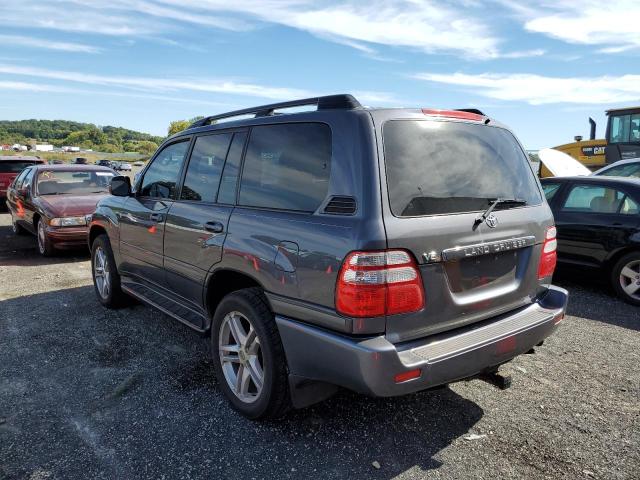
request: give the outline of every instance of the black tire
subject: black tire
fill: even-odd
[[[630,304],[640,306],[640,252],[632,252],[625,255],[617,261],[611,272],[611,285],[618,296],[626,302]],[[633,294],[628,293],[624,288],[623,283],[629,288],[638,287]],[[630,273],[634,272],[634,275],[623,275],[623,270]],[[631,272],[627,269],[631,266]]]
[[[16,220],[12,213],[11,215],[12,225],[12,232],[16,235],[24,235],[28,233],[24,228],[16,223]]]
[[[36,233],[38,249],[39,252],[42,256],[47,257],[54,255],[55,251],[53,244],[47,234],[44,221],[42,218],[38,218],[36,225]]]
[[[108,236],[105,234],[100,234],[94,241],[91,246],[91,268],[94,287],[95,292],[98,299],[103,306],[112,309],[120,308],[132,303],[132,299],[122,291],[120,277],[116,265]],[[106,266],[101,275],[97,270],[97,258],[102,252],[104,255],[103,261]],[[105,291],[100,286],[99,278],[106,278],[105,273],[108,277],[109,288]]]
[[[211,330],[211,347],[214,369],[221,389],[233,407],[244,416],[250,419],[257,419],[276,418],[285,414],[291,407],[291,401],[288,380],[288,369],[284,351],[274,317],[262,290],[258,288],[249,288],[236,291],[224,297],[217,308],[213,318]],[[239,398],[229,384],[223,370],[219,347],[222,323],[230,312],[238,312],[244,316],[255,330],[259,343],[264,378],[262,388],[259,394],[252,403],[247,403]]]

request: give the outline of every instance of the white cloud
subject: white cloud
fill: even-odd
[[[178,91],[188,91],[231,94],[273,99],[277,100],[308,96],[312,96],[308,91],[283,87],[273,87],[237,81],[205,78],[168,78],[98,75],[79,72],[52,70],[34,67],[27,67],[12,65],[0,64],[0,73],[50,79],[94,85],[100,85],[134,89],[144,91],[150,90],[163,92]]]
[[[616,53],[640,47],[640,3],[636,0],[611,0],[604,2],[600,0],[585,0],[581,1],[565,0],[544,1],[539,4],[523,7],[521,3],[513,0],[501,0],[503,4],[507,5],[523,19],[525,29],[570,43],[575,44],[605,46],[601,53]]]
[[[640,100],[640,75],[607,76],[593,77],[551,77],[533,74],[510,74],[488,73],[470,75],[462,73],[445,74],[435,73],[420,73],[413,76],[417,79],[462,87],[471,93],[475,93],[490,98],[508,101],[522,101],[533,105],[557,103],[602,104],[609,104],[623,102],[635,102]]]
[[[540,55],[540,50],[517,52],[503,52],[501,47],[503,40],[496,35],[485,6],[469,0],[449,0],[445,2],[434,0],[371,0],[367,2],[356,0],[331,0],[324,2],[309,0],[250,0],[231,2],[227,0],[114,0],[107,2],[100,0],[52,0],[46,4],[33,0],[5,0],[7,4],[4,20],[10,22],[25,18],[30,18],[30,26],[63,30],[129,37],[169,36],[179,30],[185,31],[188,24],[193,24],[236,31],[272,24],[285,26],[307,32],[320,38],[350,46],[373,58],[387,58],[376,54],[375,48],[382,46],[406,48],[429,53],[453,54],[472,59],[517,58]]]
[[[102,50],[93,46],[83,44],[66,42],[60,42],[32,37],[13,35],[8,35],[0,34],[0,43],[8,45],[13,45],[38,48],[70,52],[93,53],[97,53]]]

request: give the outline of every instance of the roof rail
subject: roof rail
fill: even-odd
[[[239,116],[253,114],[257,117],[268,116],[273,115],[275,110],[279,109],[310,105],[317,105],[317,110],[338,109],[342,109],[349,110],[361,107],[361,104],[352,95],[346,94],[336,94],[338,95],[323,96],[277,103],[248,108],[211,116],[205,117],[191,124],[189,128],[194,128],[207,125],[217,120]]]
[[[473,113],[479,115],[486,116],[484,117],[488,116],[478,109],[472,108],[465,108],[461,109],[455,109],[456,111],[460,111],[464,112]]]

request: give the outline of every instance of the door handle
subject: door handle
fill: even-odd
[[[222,223],[216,221],[212,221],[210,222],[206,222],[204,225],[204,229],[209,232],[216,233],[222,233],[224,229],[224,227]]]
[[[149,218],[150,218],[151,221],[160,222],[164,221],[163,220],[163,215],[160,213],[152,213]]]

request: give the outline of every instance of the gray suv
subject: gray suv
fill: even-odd
[[[508,129],[476,110],[365,109],[351,95],[336,95],[263,106],[205,118],[165,141],[132,186],[128,177],[114,177],[110,196],[101,201],[91,219],[89,235],[95,291],[102,305],[111,308],[124,305],[132,296],[210,337],[214,368],[221,388],[233,406],[249,418],[279,416],[291,406],[300,408],[325,399],[341,387],[374,396],[397,396],[496,371],[498,366],[542,343],[564,316],[568,293],[550,284],[556,260],[554,219],[521,145]]]

